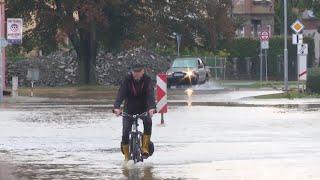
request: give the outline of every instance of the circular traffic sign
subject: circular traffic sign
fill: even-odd
[[[263,31],[259,34],[261,35],[259,36],[261,41],[265,41],[269,40],[270,36],[268,31]]]
[[[10,26],[10,30],[13,32],[17,32],[19,29],[19,28],[18,24],[13,24]]]

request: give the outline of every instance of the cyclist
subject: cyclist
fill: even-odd
[[[124,112],[133,115],[148,112],[149,116],[142,118],[144,127],[142,147],[142,154],[144,158],[148,158],[149,154],[149,145],[151,136],[152,128],[152,117],[155,112],[156,105],[155,101],[154,92],[154,88],[153,83],[151,79],[145,72],[145,67],[140,64],[135,64],[130,73],[126,76],[119,89],[114,105],[114,111],[117,116],[121,115],[121,111],[120,106],[124,100]],[[128,161],[130,159],[129,150],[129,134],[132,127],[133,121],[127,117],[123,117],[123,125],[121,146],[125,157],[125,161]]]

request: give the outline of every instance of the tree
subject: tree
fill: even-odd
[[[95,70],[97,49],[99,45],[98,33],[104,33],[98,29],[106,29],[108,26],[108,17],[104,16],[103,7],[110,5],[114,1],[92,0],[44,0],[40,1],[34,0],[27,1],[21,0],[10,0],[7,4],[7,12],[10,17],[23,17],[26,24],[34,27],[26,32],[25,40],[28,42],[24,45],[34,44],[26,50],[32,50],[35,46],[44,51],[45,53],[57,49],[59,43],[57,36],[63,34],[67,36],[71,42],[75,51],[76,51],[79,62],[78,70],[79,74],[79,83],[84,84],[96,84],[96,77]],[[17,9],[16,7],[21,7]]]
[[[313,13],[314,12],[316,17],[319,18],[320,18],[320,1],[313,1],[313,6],[312,4],[313,9]]]
[[[197,40],[202,39],[204,42],[203,47],[209,50],[216,51],[219,40],[231,40],[234,36],[235,29],[234,24],[229,14],[231,7],[231,1],[227,0],[216,1],[218,0],[180,1],[175,0],[171,1],[160,0],[147,3],[143,9],[149,11],[149,13],[138,13],[148,16],[142,19],[145,20],[143,24],[140,32],[149,44],[153,44],[162,43],[167,44],[175,42],[175,37],[178,33],[182,35],[182,48],[191,48],[197,46],[201,46]]]
[[[61,37],[67,37],[71,43],[73,48],[77,54],[78,62],[79,84],[96,84],[96,57],[98,50],[102,49],[111,52],[139,46],[149,47],[174,46],[176,39],[176,34],[182,34],[182,48],[191,48],[200,46],[211,51],[216,51],[219,41],[227,41],[233,38],[234,30],[234,26],[229,14],[231,6],[231,1],[227,0],[199,0],[195,1],[161,0],[156,1],[130,0],[19,0],[11,0],[7,2],[6,9],[8,16],[13,17],[23,17],[25,23],[31,28],[25,33],[22,49],[28,51],[35,49],[40,49],[46,54],[58,49],[61,42]],[[198,43],[200,38],[204,43]]]
[[[275,18],[274,16],[275,24],[274,26],[275,30],[275,34],[279,34],[278,35],[282,34],[284,30],[283,29],[284,12],[283,9],[284,9],[282,0],[276,0],[275,3]],[[293,10],[298,8],[297,7],[299,2],[298,0],[291,0],[289,1],[288,2],[288,15],[287,13],[288,21],[288,32],[291,28],[290,27],[293,22],[298,18],[298,13]]]

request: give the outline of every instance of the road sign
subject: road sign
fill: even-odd
[[[38,81],[39,79],[39,69],[37,68],[31,68],[27,70],[27,80],[32,81]]]
[[[297,49],[297,54],[299,55],[306,56],[308,53],[308,44],[298,44]]]
[[[23,22],[22,18],[8,18],[7,21],[7,39],[10,45],[11,44],[21,44],[22,42],[22,36]]]
[[[261,41],[261,48],[264,49],[269,49],[269,41]]]
[[[167,111],[167,77],[165,73],[161,73],[157,75],[157,112],[160,113],[166,113]]]
[[[299,44],[303,44],[303,34],[293,34],[292,37],[292,44],[295,45]]]
[[[268,41],[270,37],[269,31],[262,31],[259,36],[261,41]]]
[[[161,124],[164,124],[164,113],[167,113],[168,108],[167,101],[167,77],[166,73],[159,73],[157,76],[157,112],[160,113],[161,113]]]
[[[304,28],[304,25],[298,20],[297,20],[291,25],[291,29],[297,33],[301,32]]]

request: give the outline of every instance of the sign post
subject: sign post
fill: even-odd
[[[157,75],[157,112],[160,113],[161,113],[161,124],[164,124],[164,113],[167,113],[168,106],[167,105],[167,78],[166,73],[161,73]]]
[[[28,69],[27,76],[27,80],[31,81],[31,85],[30,96],[33,97],[34,93],[33,94],[34,86],[35,81],[38,81],[39,79],[39,69],[35,68],[30,68],[32,69]]]
[[[297,75],[298,87],[298,91],[300,88],[300,81],[306,81],[307,79],[307,62],[308,48],[308,44],[298,44],[297,49],[298,60],[297,67]],[[304,88],[301,89],[304,90]]]
[[[262,71],[263,66],[262,65],[263,50],[265,50],[265,71],[266,81],[268,81],[268,64],[267,53],[267,49],[269,49],[269,43],[270,35],[269,30],[263,30],[262,32],[261,30],[260,36],[259,34],[261,44],[260,53],[260,81],[262,81],[262,73],[263,69]]]
[[[306,80],[307,64],[308,45],[309,44],[303,44],[303,34],[298,34],[304,29],[304,25],[298,20],[297,20],[291,25],[291,29],[297,34],[293,34],[292,37],[292,43],[293,45],[297,45],[297,84],[298,92],[300,89],[300,80]]]
[[[12,78],[12,97],[14,98],[18,97],[18,78],[19,77],[15,76],[13,77]]]

